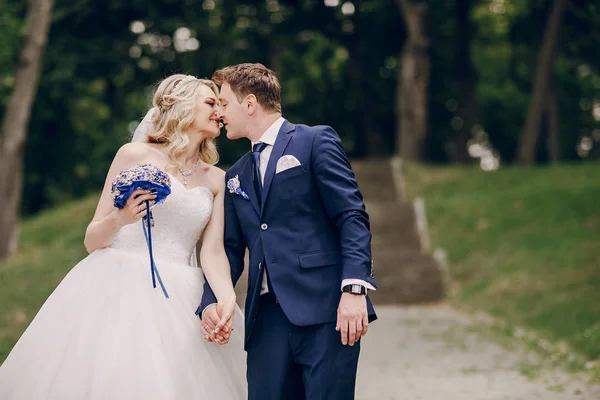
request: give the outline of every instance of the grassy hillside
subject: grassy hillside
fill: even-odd
[[[455,301],[469,308],[482,310],[516,325],[532,328],[555,340],[563,340],[590,359],[599,359],[600,353],[600,167],[597,163],[551,167],[509,167],[490,174],[475,168],[406,166],[405,170],[409,197],[425,197],[432,244],[443,248],[448,252]]]
[[[92,196],[86,199],[64,205],[24,221],[21,231],[21,245],[19,255],[9,261],[0,263],[0,303],[2,307],[2,313],[0,317],[0,362],[4,360],[10,350],[23,331],[33,318],[45,300],[65,275],[76,263],[87,255],[83,242],[84,232],[93,215],[97,201],[97,196]]]

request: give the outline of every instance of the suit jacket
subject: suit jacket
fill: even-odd
[[[335,322],[341,294],[341,280],[346,279],[361,279],[375,286],[371,253],[371,236],[368,216],[351,167],[338,136],[331,127],[298,125],[285,121],[278,134],[266,170],[260,207],[253,183],[252,156],[250,151],[226,172],[226,181],[237,177],[241,188],[250,199],[228,191],[225,196],[225,249],[229,260],[234,286],[243,272],[245,249],[249,249],[249,281],[245,309],[245,335],[247,346],[257,312],[265,262],[272,285],[283,311],[291,323],[301,326]],[[302,164],[275,174],[278,159],[285,155],[293,155]],[[205,307],[217,301],[209,285],[205,283],[202,301],[196,312],[200,317]],[[376,320],[376,315],[367,295],[369,321]]]

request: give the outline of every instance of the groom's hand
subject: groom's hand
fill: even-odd
[[[201,330],[205,340],[211,342],[215,342],[219,344],[224,344],[228,343],[232,328],[231,320],[228,324],[225,324],[216,334],[215,330],[221,320],[221,316],[219,314],[219,309],[216,304],[212,304],[205,309],[202,317]]]
[[[352,347],[362,336],[366,335],[368,328],[368,315],[365,295],[357,295],[349,293],[342,293],[342,295],[337,312],[337,319],[336,330],[341,332],[341,340],[344,345],[348,344]]]

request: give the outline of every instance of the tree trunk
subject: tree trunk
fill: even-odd
[[[566,4],[566,0],[554,0],[554,4],[548,19],[541,48],[538,55],[538,59],[535,74],[533,92],[529,104],[527,118],[523,129],[521,135],[518,154],[518,161],[523,164],[533,164],[535,161],[536,150],[539,137],[540,126],[545,108],[546,100],[545,98],[548,94],[548,86],[553,68],[558,40],[559,31],[564,10]]]
[[[18,230],[23,174],[23,160],[24,146],[32,108],[38,85],[43,52],[47,42],[53,4],[53,0],[30,0],[28,6],[27,23],[27,36],[24,42],[24,47],[20,56],[13,90],[7,106],[1,128],[0,159],[0,202],[2,209],[0,216],[0,259],[9,257],[15,253],[17,248]]]
[[[401,67],[398,71],[398,83],[396,99],[397,115],[397,153],[406,160],[423,160],[427,135],[428,99],[428,90],[430,71],[430,63],[429,50],[430,42],[427,32],[426,25],[428,9],[428,0],[415,1],[405,0],[396,0],[399,6],[404,19],[404,24],[407,31],[407,40],[401,55]]]
[[[472,0],[461,0],[456,3],[456,44],[457,48],[456,67],[456,72],[460,87],[460,93],[458,97],[458,108],[457,115],[462,121],[462,126],[457,132],[455,144],[455,152],[453,155],[454,161],[458,163],[467,163],[471,160],[467,148],[467,144],[472,135],[474,125],[477,123],[476,77],[476,72],[472,58],[471,51],[471,40],[473,36],[473,26],[470,17],[470,12],[472,4]]]
[[[558,101],[555,88],[551,83],[548,88],[548,94],[546,104],[546,112],[548,135],[548,158],[551,163],[556,163],[560,162],[562,158],[561,153],[562,153],[560,143],[560,129]]]

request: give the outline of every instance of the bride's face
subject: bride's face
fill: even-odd
[[[195,112],[195,118],[188,130],[189,133],[198,132],[210,137],[217,137],[220,133],[218,111],[219,113],[219,103],[216,95],[207,85],[202,85],[196,101]]]

